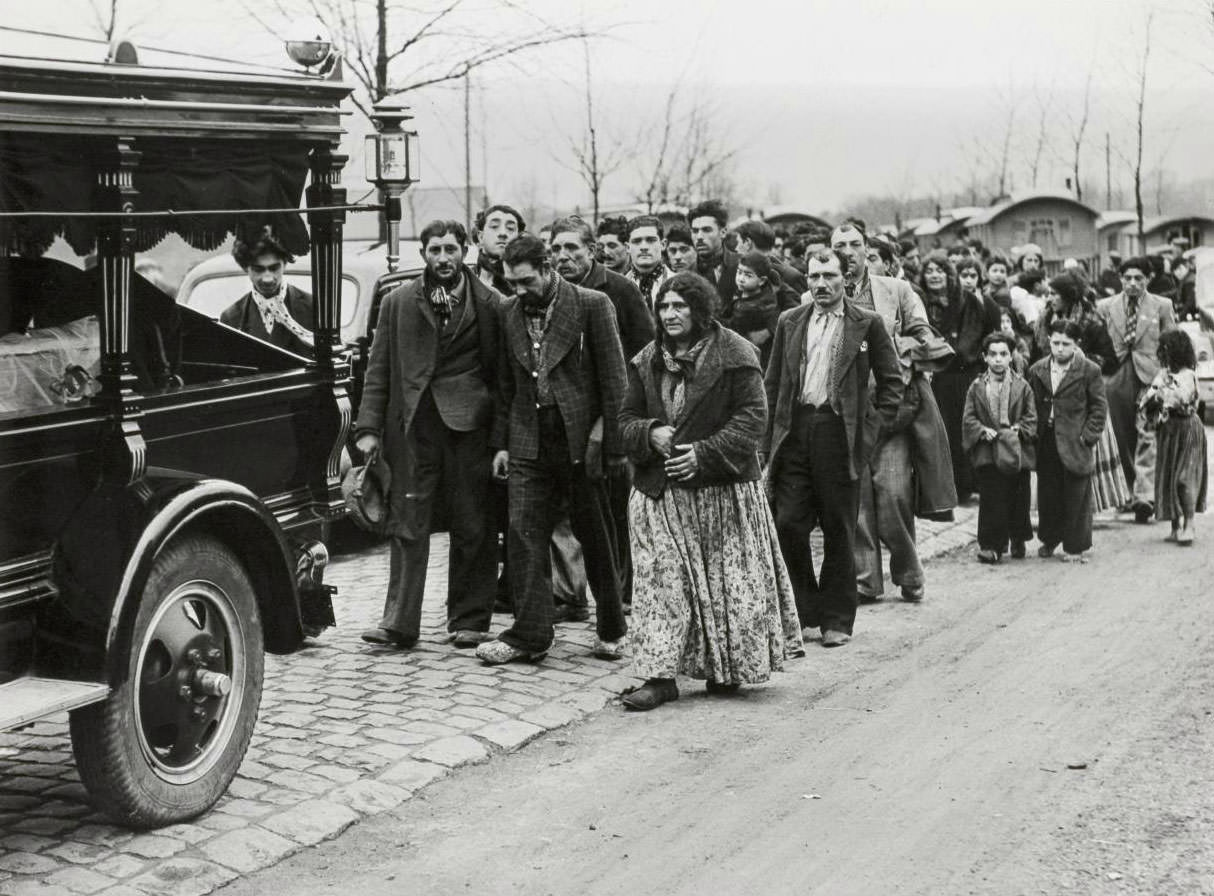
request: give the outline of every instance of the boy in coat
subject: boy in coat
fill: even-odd
[[[969,386],[965,402],[962,421],[963,446],[968,453],[975,471],[980,498],[978,524],[979,562],[999,564],[1010,543],[1012,558],[1021,559],[1025,556],[1025,543],[1033,536],[1029,516],[1030,492],[1030,471],[1034,463],[1033,444],[1036,434],[1035,398],[1027,383],[1012,368],[1013,339],[1001,331],[986,335],[982,352],[988,369]],[[997,444],[1001,438],[1008,438],[1016,447],[1020,467],[1015,471],[1002,470],[996,462]]]
[[[1059,544],[1064,548],[1063,561],[1086,562],[1085,552],[1091,547],[1093,450],[1103,432],[1108,411],[1104,382],[1098,366],[1078,352],[1076,343],[1081,333],[1078,323],[1061,317],[1050,323],[1050,357],[1041,359],[1030,368],[1027,378],[1035,397],[1038,422],[1037,465],[1040,557],[1051,557]]]

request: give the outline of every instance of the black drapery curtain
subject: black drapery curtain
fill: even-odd
[[[132,174],[136,211],[190,211],[299,207],[308,175],[308,145],[283,141],[230,141],[171,138],[139,138],[133,145],[142,155]],[[79,256],[94,251],[100,218],[74,218],[67,213],[92,210],[100,162],[110,154],[97,140],[32,134],[0,134],[0,211],[64,212],[63,216],[29,219],[0,218],[0,241],[9,253],[38,258],[58,236],[62,236]],[[270,226],[284,246],[295,255],[306,254],[310,246],[307,231],[300,213],[225,215],[181,215],[173,217],[136,219],[135,251],[145,251],[175,232],[191,246],[208,251],[218,248],[230,232],[242,237]]]

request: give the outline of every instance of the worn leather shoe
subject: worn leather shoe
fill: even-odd
[[[977,557],[978,561],[985,564],[993,565],[1001,563],[1001,557],[996,551],[987,549],[978,550]]]
[[[627,709],[635,711],[646,711],[651,710],[664,703],[677,700],[679,695],[676,682],[672,679],[650,679],[640,686],[622,696],[621,702]]]
[[[481,644],[476,648],[476,656],[486,664],[491,665],[498,665],[516,661],[521,662],[538,662],[546,656],[547,651],[530,652],[513,646],[499,639],[495,639]]]
[[[1038,550],[1038,557],[1044,559],[1052,557],[1056,549],[1057,545],[1053,544],[1043,544]]]
[[[1012,540],[1011,544],[1010,555],[1012,559],[1024,559],[1026,555],[1026,546],[1024,541]]]
[[[1139,524],[1148,524],[1153,521],[1154,513],[1154,509],[1151,505],[1144,503],[1136,503],[1134,507],[1135,522]]]
[[[416,639],[410,639],[398,632],[384,628],[373,628],[365,631],[361,634],[361,638],[364,642],[380,646],[386,646],[406,649],[415,645]]]
[[[918,603],[923,601],[925,594],[925,589],[923,585],[917,586],[902,586],[901,591],[901,599],[906,602],[914,603]]]
[[[827,648],[831,648],[841,646],[847,644],[851,639],[850,635],[841,631],[827,630],[822,634],[822,645]]]
[[[451,635],[451,640],[454,647],[464,649],[477,647],[481,644],[494,639],[491,633],[473,630],[458,630]]]
[[[623,659],[624,653],[624,638],[613,641],[608,641],[597,638],[591,653],[596,657],[600,659],[615,661]]]

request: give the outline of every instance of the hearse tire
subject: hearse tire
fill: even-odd
[[[79,773],[96,806],[118,823],[142,830],[189,820],[209,810],[225,792],[246,753],[256,721],[264,672],[263,633],[253,586],[241,562],[227,546],[210,536],[192,535],[175,540],[157,556],[141,598],[124,609],[115,644],[130,646],[123,656],[111,657],[113,690],[107,700],[72,712],[71,737]]]

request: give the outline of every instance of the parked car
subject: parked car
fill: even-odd
[[[323,579],[328,552],[317,535],[343,512],[338,465],[351,420],[346,358],[334,349],[343,313],[335,275],[323,277],[315,297],[319,335],[310,359],[283,351],[182,306],[132,271],[133,255],[175,232],[198,249],[216,246],[235,228],[272,226],[287,247],[302,253],[310,241],[298,208],[309,174],[308,205],[331,209],[311,212],[311,264],[340,276],[342,254],[330,235],[346,196],[337,184],[342,108],[352,89],[338,76],[294,74],[252,67],[199,73],[160,59],[153,65],[104,63],[106,44],[80,43],[81,58],[0,54],[0,192],[5,198],[0,233],[9,255],[0,261],[0,380],[13,386],[0,394],[0,730],[10,730],[66,710],[80,777],[98,807],[119,822],[141,829],[186,820],[208,810],[226,790],[249,745],[261,697],[265,651],[289,654],[334,620],[330,592]],[[58,237],[80,258],[96,252],[92,270],[37,255]]]
[[[403,263],[400,272],[388,278],[383,244],[347,241],[343,244],[341,288],[341,317],[339,327],[343,344],[353,347],[366,333],[370,309],[380,280],[394,284],[412,279],[421,273],[422,267],[417,241],[402,241],[401,252]],[[218,319],[222,311],[250,290],[249,278],[228,253],[202,261],[187,272],[178,290],[178,302],[214,319]],[[308,293],[312,292],[311,261],[306,255],[287,265],[284,275],[286,283]]]

